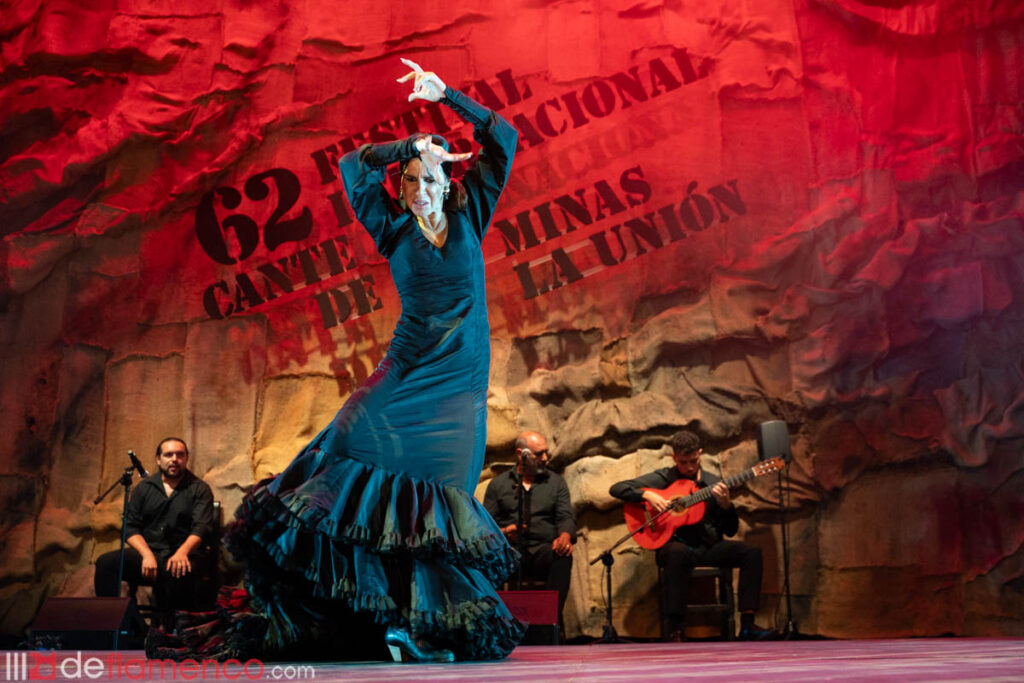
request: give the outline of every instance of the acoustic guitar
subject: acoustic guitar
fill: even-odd
[[[634,538],[641,547],[653,550],[665,544],[679,527],[697,523],[704,517],[707,502],[712,496],[712,487],[698,488],[697,483],[689,479],[680,479],[663,489],[642,489],[654,491],[670,502],[670,507],[658,514],[647,502],[624,504],[625,521],[630,532],[636,532]],[[760,463],[741,473],[722,480],[730,489],[757,477],[780,471],[785,467],[785,462],[780,456]]]

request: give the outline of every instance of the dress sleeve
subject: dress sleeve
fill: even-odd
[[[390,164],[417,156],[414,147],[418,134],[401,141],[378,144],[367,144],[343,156],[339,162],[340,173],[348,199],[357,219],[364,227],[373,239],[379,252],[386,257],[390,254],[394,226],[402,214],[397,211],[391,196],[383,185],[386,177],[386,167]]]
[[[468,210],[478,238],[482,239],[491,221],[495,207],[509,176],[518,140],[518,133],[512,125],[499,115],[476,102],[465,94],[448,87],[442,101],[462,118],[474,126],[474,138],[482,147],[474,165],[461,179],[469,197]]]

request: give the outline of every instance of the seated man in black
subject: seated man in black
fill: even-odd
[[[732,536],[738,531],[738,518],[727,487],[716,475],[701,469],[701,450],[699,438],[690,431],[679,431],[670,438],[669,443],[673,449],[674,466],[661,469],[634,479],[615,483],[610,490],[611,495],[624,501],[635,503],[648,502],[658,513],[668,507],[669,501],[651,489],[660,490],[683,478],[693,480],[699,488],[712,487],[704,516],[699,523],[681,526],[667,543],[656,550],[657,564],[665,570],[662,595],[668,629],[667,638],[671,641],[680,641],[684,639],[689,577],[695,566],[739,567],[738,606],[741,617],[740,640],[760,640],[772,636],[775,632],[756,627],[753,616],[758,608],[762,575],[762,554],[759,547],[744,542],[723,540],[723,536]]]
[[[544,581],[546,589],[559,591],[559,620],[569,590],[572,562],[572,545],[575,540],[576,526],[568,488],[563,478],[547,469],[549,456],[546,439],[539,433],[532,431],[523,431],[516,440],[517,467],[497,476],[488,485],[484,499],[484,506],[496,521],[509,541],[523,553],[521,568],[524,577]],[[518,532],[520,491],[523,495],[523,515],[524,535],[520,542]]]
[[[132,493],[128,504],[127,533],[123,578],[133,587],[140,584],[154,585],[154,598],[159,622],[168,627],[174,610],[196,611],[209,608],[199,590],[200,581],[211,576],[215,568],[215,558],[208,545],[214,522],[213,496],[210,487],[187,469],[189,449],[180,438],[166,438],[158,445],[156,453],[157,472],[142,480]],[[96,596],[113,597],[120,595],[118,576],[120,550],[114,550],[97,558],[94,584]],[[206,602],[215,597],[215,591],[207,591]]]

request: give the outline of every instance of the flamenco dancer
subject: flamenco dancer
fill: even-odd
[[[384,361],[323,430],[278,476],[259,482],[241,504],[225,541],[232,555],[246,567],[244,599],[224,593],[217,616],[183,615],[175,634],[155,634],[146,645],[150,657],[263,658],[286,657],[316,640],[337,647],[371,621],[383,626],[383,638],[396,659],[437,662],[505,658],[516,645],[524,629],[495,594],[495,587],[516,568],[517,557],[492,519],[472,495],[484,461],[489,333],[481,242],[508,177],[517,142],[517,132],[508,122],[409,60],[402,60],[412,71],[397,80],[414,82],[410,98],[441,102],[472,124],[481,152],[461,183],[451,179],[451,163],[468,159],[471,154],[452,154],[442,136],[419,134],[398,142],[366,145],[340,159],[342,179],[353,211],[389,263],[403,309]],[[388,164],[401,164],[400,198],[397,204],[383,185]]]

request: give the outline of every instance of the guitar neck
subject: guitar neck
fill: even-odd
[[[712,487],[708,486],[688,496],[676,500],[679,507],[689,507],[697,503],[709,500],[712,496]],[[727,487],[731,489],[752,479],[757,476],[753,468],[729,477],[722,480]]]

